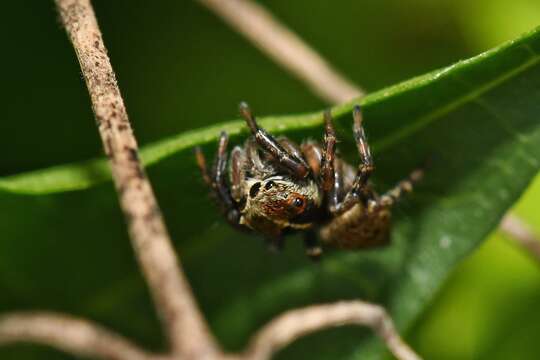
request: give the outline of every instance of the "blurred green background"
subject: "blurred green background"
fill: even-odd
[[[296,79],[283,71],[208,11],[193,1],[94,0],[94,5],[139,143],[144,144],[193,128],[205,126],[236,117],[237,102],[246,99],[259,114],[293,113],[318,110],[327,105],[314,96]],[[261,2],[350,78],[369,91],[378,89],[474,55],[540,25],[540,2],[536,0],[398,0],[300,1],[275,0]],[[101,149],[87,95],[73,51],[58,21],[52,1],[19,0],[4,3],[1,19],[4,40],[0,63],[3,69],[1,94],[3,119],[0,123],[0,176],[100,156]],[[489,240],[457,269],[437,299],[409,337],[414,347],[428,359],[535,359],[540,350],[537,338],[540,333],[540,267],[496,231]],[[536,180],[515,211],[540,231],[540,180]]]

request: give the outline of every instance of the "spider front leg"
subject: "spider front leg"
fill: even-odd
[[[230,190],[231,195],[234,201],[238,204],[242,203],[244,200],[243,188],[243,184],[245,179],[245,166],[247,159],[246,153],[240,146],[236,146],[231,152],[230,167],[229,172],[231,185]]]
[[[227,133],[222,132],[220,136],[218,148],[215,161],[212,169],[212,173],[209,173],[204,155],[199,147],[195,147],[195,154],[198,166],[201,172],[203,179],[207,184],[212,189],[217,201],[221,208],[227,221],[234,227],[239,228],[240,211],[238,210],[237,205],[232,196],[226,181],[227,153],[228,137]]]
[[[365,201],[373,196],[367,185],[370,177],[374,169],[373,159],[371,153],[365,134],[362,123],[363,119],[360,106],[356,105],[353,110],[353,117],[354,121],[353,128],[353,132],[360,159],[360,163],[358,167],[357,173],[350,189],[345,196],[342,203],[338,204],[334,209],[334,212],[341,213],[351,208],[356,203],[361,200]]]
[[[301,148],[302,153],[308,164],[313,174],[317,178],[319,178],[321,173],[322,154],[322,150],[318,144],[312,141],[309,141],[302,143]]]
[[[334,163],[336,148],[335,150],[336,140],[335,130],[333,126],[331,114],[328,109],[324,114],[325,131],[323,152],[321,162],[321,181],[322,189],[326,192],[331,191],[334,185],[334,180],[335,176],[334,169]]]
[[[325,128],[324,147],[321,163],[321,186],[327,195],[330,213],[339,214],[344,212],[360,201],[361,195],[365,198],[372,196],[366,190],[368,180],[374,168],[373,161],[362,124],[362,114],[359,106],[355,106],[353,113],[354,122],[353,131],[358,150],[360,157],[360,164],[356,175],[347,193],[343,197],[344,187],[344,171],[342,161],[336,157],[336,136],[330,111],[324,113]]]
[[[315,232],[309,229],[304,235],[304,245],[306,254],[311,260],[316,261],[320,260],[323,252],[322,248],[319,243],[317,236]]]
[[[258,125],[248,105],[244,101],[240,105],[240,113],[244,118],[256,141],[261,148],[271,155],[280,166],[287,170],[290,174],[299,179],[305,178],[309,173],[309,168],[305,161],[300,157],[287,151],[273,136],[268,133]]]
[[[337,141],[334,127],[333,126],[331,114],[329,110],[324,112],[325,131],[324,140],[324,145],[321,162],[320,180],[322,189],[327,195],[328,202],[330,211],[333,213],[340,209],[340,197],[343,186],[343,181],[340,167],[341,163],[336,157],[336,148],[335,146]]]
[[[285,151],[293,157],[297,159],[302,159],[303,162],[303,155],[300,148],[296,143],[284,136],[280,136],[277,138],[277,142],[283,147]]]

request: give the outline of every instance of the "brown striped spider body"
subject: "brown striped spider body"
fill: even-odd
[[[323,146],[313,141],[306,141],[299,146],[284,136],[275,138],[258,125],[247,104],[241,103],[240,110],[252,134],[246,141],[243,147],[237,146],[228,154],[227,150],[228,136],[224,131],[221,135],[215,162],[210,172],[207,168],[205,159],[200,149],[196,148],[196,158],[205,182],[209,185],[227,221],[236,228],[262,234],[273,248],[282,249],[284,242],[284,236],[291,232],[302,231],[306,234],[304,240],[307,255],[316,260],[323,253],[318,238],[325,244],[347,249],[359,249],[388,244],[392,208],[403,193],[412,191],[413,185],[423,177],[423,171],[418,169],[387,192],[381,195],[377,194],[368,180],[374,169],[373,161],[362,124],[362,114],[359,106],[355,107],[353,113],[354,122],[353,131],[361,162],[356,169],[336,155],[336,138],[330,111],[324,112],[325,132]]]

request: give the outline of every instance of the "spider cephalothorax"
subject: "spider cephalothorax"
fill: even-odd
[[[239,223],[247,226],[268,236],[279,236],[282,231],[288,228],[295,229],[307,229],[313,226],[313,216],[321,206],[321,196],[317,184],[311,179],[297,181],[287,176],[276,175],[261,179],[251,178],[245,181],[245,187],[243,193],[245,200],[245,204],[241,212]]]
[[[360,157],[360,163],[357,170],[336,155],[336,139],[330,112],[325,112],[325,133],[323,147],[312,141],[306,141],[299,146],[285,137],[275,138],[258,125],[247,104],[241,103],[240,111],[252,133],[243,146],[236,146],[229,155],[227,151],[228,136],[225,132],[221,133],[216,159],[211,174],[207,168],[205,159],[200,149],[196,148],[196,158],[205,181],[212,189],[228,222],[235,227],[260,233],[276,248],[282,248],[284,234],[295,231],[305,231],[305,242],[307,254],[313,258],[318,258],[322,251],[316,236],[316,230],[324,243],[347,249],[355,249],[387,244],[389,240],[389,227],[392,207],[404,192],[410,192],[414,183],[420,180],[423,174],[421,170],[414,170],[408,178],[398,183],[396,187],[379,196],[373,189],[368,180],[374,168],[372,159],[363,128],[360,108],[356,106],[353,112],[354,122],[353,131]]]

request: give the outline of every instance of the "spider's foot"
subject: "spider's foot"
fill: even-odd
[[[314,247],[306,248],[306,254],[312,261],[317,262],[321,259],[322,255],[323,252],[321,247],[319,246]]]
[[[284,239],[280,238],[281,239],[267,239],[266,242],[267,248],[269,252],[274,253],[280,253],[283,251],[284,247]]]

